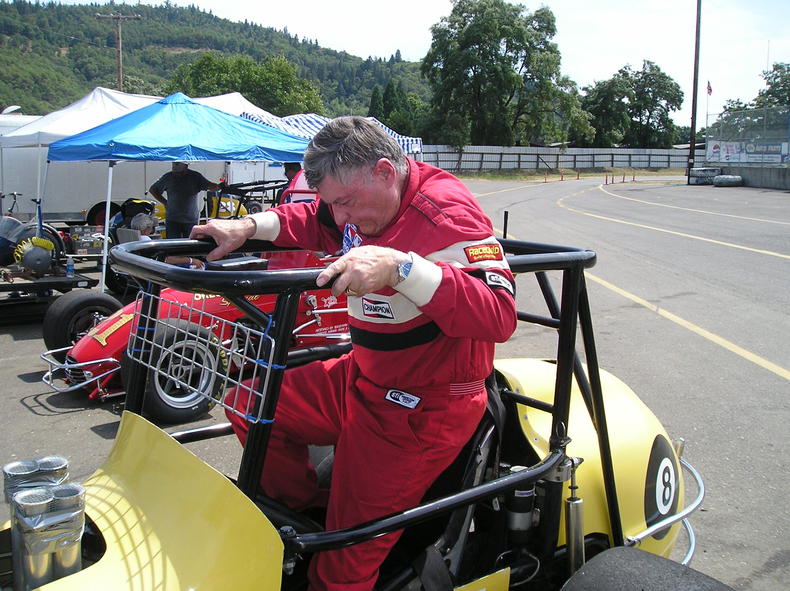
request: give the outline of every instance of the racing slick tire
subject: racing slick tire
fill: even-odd
[[[732,588],[698,571],[668,559],[632,547],[614,547],[598,554],[587,562],[568,579],[559,591],[630,591],[636,589],[644,591],[664,591],[670,589],[678,591],[732,591]]]
[[[713,185],[717,187],[735,187],[743,185],[743,178],[739,175],[718,175],[713,178]]]
[[[75,343],[85,334],[100,322],[114,313],[122,307],[121,303],[114,297],[90,290],[79,289],[70,291],[60,296],[48,307],[43,320],[43,339],[48,350],[64,348]],[[65,359],[66,351],[53,355],[61,362]]]
[[[228,357],[221,348],[218,337],[208,328],[186,320],[181,319],[158,325],[154,334],[154,344],[151,364],[155,369],[149,370],[143,408],[145,414],[162,423],[177,424],[193,421],[206,415],[223,393],[224,376],[228,371]],[[188,364],[178,364],[183,359],[189,360]],[[179,380],[190,386],[179,385]]]

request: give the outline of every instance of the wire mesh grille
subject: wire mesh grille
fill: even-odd
[[[271,324],[263,328],[245,324],[243,320],[233,322],[206,311],[207,298],[195,293],[187,304],[158,296],[139,294],[135,304],[135,315],[127,352],[129,357],[147,368],[147,396],[158,395],[174,406],[202,397],[251,422],[263,422],[263,398],[271,378],[272,369],[282,369],[272,363],[276,344],[269,334]]]

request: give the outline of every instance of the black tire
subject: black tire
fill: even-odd
[[[105,283],[107,288],[116,295],[123,296],[125,302],[127,296],[134,296],[139,292],[140,286],[136,280],[124,273],[117,272],[108,264],[105,276]]]
[[[105,222],[105,202],[100,202],[91,207],[86,216],[86,224],[96,226],[104,226]],[[115,215],[121,211],[120,205],[114,202],[111,202],[110,209],[110,217],[111,221]]]
[[[43,336],[45,344],[48,350],[63,348],[74,344],[93,327],[122,307],[121,303],[112,296],[89,290],[77,289],[57,297],[47,310],[43,322]],[[54,356],[61,361],[65,360],[66,352]]]
[[[713,185],[717,187],[734,187],[743,185],[743,178],[739,175],[718,175],[713,178]]]
[[[251,214],[259,213],[263,211],[263,203],[256,201],[250,201],[245,204],[248,213]]]
[[[223,376],[228,372],[228,358],[215,335],[210,329],[186,320],[170,320],[165,324],[158,324],[154,334],[154,352],[150,363],[156,368],[168,368],[161,372],[151,369],[149,373],[145,392],[144,412],[152,418],[163,423],[176,424],[193,421],[206,415],[223,393]],[[198,392],[180,386],[175,380],[173,374],[179,371],[184,372],[178,377]],[[178,366],[178,358],[183,357],[193,361],[186,368]]]

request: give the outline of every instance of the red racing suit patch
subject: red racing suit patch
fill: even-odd
[[[475,263],[486,260],[503,260],[504,256],[502,248],[499,244],[479,244],[475,245],[471,245],[463,248],[469,263]]]
[[[421,400],[421,398],[403,391],[394,389],[390,389],[386,394],[385,399],[410,409],[415,409]]]

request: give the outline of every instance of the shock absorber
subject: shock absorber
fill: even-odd
[[[533,515],[535,499],[535,486],[533,482],[519,489],[513,491],[506,497],[506,502],[508,534],[508,538],[513,545],[522,546],[526,544],[530,536],[530,531],[533,525]],[[525,466],[513,466],[509,469],[511,474],[524,470]]]
[[[566,539],[569,574],[573,573],[581,567],[585,561],[584,533],[583,522],[583,499],[577,496],[576,470],[584,459],[578,458],[571,458],[571,477],[569,489],[570,495],[565,501],[565,513]]]

